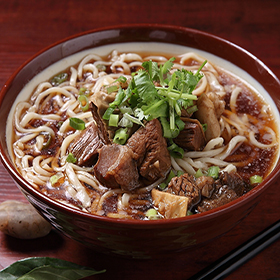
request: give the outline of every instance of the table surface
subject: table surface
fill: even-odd
[[[1,88],[13,72],[24,62],[40,50],[61,39],[91,29],[119,24],[140,23],[157,23],[177,25],[194,28],[217,35],[235,43],[248,50],[264,62],[276,75],[280,78],[280,0],[250,0],[224,1],[220,0],[196,1],[179,0],[172,2],[156,0],[127,1],[123,0],[93,1],[39,1],[35,0],[21,1],[12,0],[6,1],[0,0],[0,84]],[[169,258],[149,261],[130,260],[98,254],[53,231],[47,236],[41,239],[24,241],[7,236],[0,232],[0,268],[5,267],[16,261],[27,257],[38,256],[56,257],[98,269],[106,269],[107,273],[94,276],[88,279],[187,279],[278,220],[280,216],[279,191],[280,183],[276,182],[271,187],[253,212],[243,221],[227,234],[194,251],[187,251]],[[275,277],[280,277],[280,239],[225,278],[229,280],[238,279],[269,279]],[[25,200],[0,162],[0,202],[10,199]]]

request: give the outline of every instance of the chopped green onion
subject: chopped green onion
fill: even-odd
[[[106,66],[102,64],[97,64],[96,66],[99,71],[106,71]]]
[[[121,128],[117,130],[114,137],[113,142],[118,144],[123,145],[127,142],[126,141],[128,138],[127,128]]]
[[[122,116],[125,118],[131,121],[132,122],[142,126],[144,126],[144,125],[139,119],[132,116],[127,113],[126,113]]]
[[[263,179],[262,176],[256,175],[254,175],[250,177],[250,184],[252,185],[261,183]]]
[[[118,125],[119,119],[119,115],[117,114],[111,114],[109,120],[109,126],[112,126],[117,127]]]
[[[112,107],[119,106],[122,102],[125,96],[125,94],[124,90],[120,87],[117,94],[116,93],[115,100],[108,106]]]
[[[169,173],[169,174],[166,180],[166,183],[169,184],[169,182],[170,182],[172,178],[176,176],[173,170],[172,169]]]
[[[169,140],[171,143],[171,145],[167,147],[168,150],[171,156],[175,158],[183,158],[184,152],[185,151],[171,140],[173,139],[169,139]]]
[[[110,115],[114,112],[115,108],[116,107],[108,107],[104,114],[103,113],[103,117],[101,117],[105,120],[109,120],[110,119]]]
[[[160,190],[164,190],[167,186],[167,184],[163,182],[164,183],[159,184],[159,186],[158,186]]]
[[[76,163],[77,159],[75,157],[72,153],[69,153],[66,159],[67,162],[70,163]]]
[[[51,79],[51,83],[53,86],[57,86],[61,84],[62,83],[67,80],[68,76],[68,74],[66,73],[61,73],[57,75]]]
[[[158,185],[159,189],[163,190],[167,187],[171,180],[171,179],[175,177],[176,175],[173,170],[171,170],[168,175],[165,181]]]
[[[187,108],[187,110],[186,110],[189,115],[190,115],[197,111],[198,110],[197,105],[193,105],[193,106]]]
[[[131,107],[123,106],[119,106],[119,111],[120,109],[121,113],[125,114],[124,113],[132,114],[133,112],[133,111]]]
[[[202,169],[198,169],[196,173],[195,172],[195,177],[198,178],[205,175],[203,173],[201,170]]]
[[[111,104],[110,102],[109,106],[103,115],[102,119],[109,120],[111,114],[113,113],[117,106],[119,106],[125,97],[125,95],[124,90],[120,87],[117,94],[116,94],[115,99]]]
[[[133,127],[133,122],[130,120],[124,117],[122,118],[121,119],[118,124],[118,126],[123,127]]]
[[[89,110],[89,103],[88,98],[84,95],[79,95],[78,100],[80,104],[80,106],[83,112],[85,112]]]
[[[207,124],[205,123],[206,124],[202,124],[203,131],[205,132],[207,129]]]
[[[184,174],[185,174],[185,172],[181,170],[178,170],[177,173],[177,177],[179,177]]]
[[[193,215],[193,214],[189,209],[187,212],[187,216]]]
[[[118,81],[122,83],[125,83],[127,80],[127,78],[123,76],[121,76],[115,81]]]
[[[148,210],[147,209],[146,216],[149,220],[155,220],[160,219],[160,218],[156,209],[152,208]]]
[[[46,136],[47,136],[47,141],[43,143],[42,149],[44,149],[48,148],[50,144],[52,139],[51,135],[47,132],[46,133],[42,133]]]
[[[84,87],[81,87],[79,90],[79,95],[84,95],[88,97],[90,94],[90,90]]]
[[[185,122],[183,121],[178,117],[176,117],[175,120],[176,126],[178,127],[179,131],[182,131],[183,130],[185,126]]]
[[[85,128],[85,122],[82,120],[78,118],[76,118],[72,117],[74,118],[69,118],[69,123],[71,127],[77,130],[84,130]]]
[[[218,166],[212,166],[208,169],[207,174],[207,176],[209,176],[215,179],[217,179],[219,176],[219,170],[220,170]]]
[[[115,85],[111,86],[108,86],[106,87],[108,94],[112,94],[110,93],[115,92],[118,90],[118,87]]]
[[[59,179],[63,177],[63,174],[61,173],[56,173],[56,174],[50,177],[50,182],[53,187],[59,180]]]

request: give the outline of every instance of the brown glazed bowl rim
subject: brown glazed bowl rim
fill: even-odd
[[[179,37],[187,33],[194,41],[194,47],[214,54],[221,50],[222,55],[215,54],[228,60],[228,56],[235,55],[240,58],[247,59],[247,61],[236,60],[236,61],[229,60],[239,67],[246,71],[249,63],[253,63],[255,68],[254,73],[250,76],[264,75],[264,79],[268,77],[272,82],[272,86],[274,90],[280,92],[280,82],[270,69],[260,60],[243,48],[231,42],[209,33],[190,28],[171,25],[153,24],[130,24],[128,25],[120,25],[90,30],[68,37],[49,46],[37,53],[24,63],[15,71],[2,88],[0,94],[0,119],[2,119],[1,112],[2,104],[6,94],[15,79],[28,65],[43,56],[47,53],[53,51],[54,48],[65,47],[65,43],[73,42],[72,49],[78,48],[76,51],[70,51],[65,57],[93,46],[91,45],[80,48],[78,42],[81,37],[87,36],[93,34],[103,34],[99,42],[91,42],[97,46],[101,46],[105,44],[128,42],[136,42],[133,40],[129,39],[127,35],[135,36],[136,32],[140,33],[136,36],[140,38],[138,41],[148,42],[153,41],[183,45],[193,47],[182,42],[167,41],[159,37],[152,38],[157,31],[163,32],[163,34],[177,34]],[[126,225],[136,228],[146,228],[175,226],[175,224],[188,225],[217,217],[223,213],[231,211],[244,205],[247,201],[255,198],[261,195],[277,178],[280,173],[280,166],[279,159],[276,166],[264,181],[249,192],[231,202],[212,210],[202,213],[180,218],[173,219],[153,220],[141,220],[119,219],[100,216],[91,214],[72,208],[50,198],[38,191],[21,176],[16,169],[7,153],[5,148],[6,144],[0,142],[0,155],[4,166],[18,185],[37,200],[42,201],[50,207],[58,211],[70,214],[73,217],[81,217],[107,224],[118,226]],[[203,50],[202,42],[212,42],[213,46],[207,46]],[[119,38],[110,38],[110,33],[119,34]],[[280,105],[275,102],[278,109]],[[214,49],[219,45],[218,50]],[[60,59],[64,57],[62,53]],[[142,32],[143,35],[138,35]]]

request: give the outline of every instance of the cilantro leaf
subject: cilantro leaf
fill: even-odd
[[[160,72],[162,76],[165,74],[166,74],[170,71],[174,64],[173,61],[175,61],[175,57],[170,58],[167,62],[166,61],[160,69]]]
[[[159,80],[159,76],[160,74],[158,66],[158,63],[156,62],[154,62],[150,60],[151,61],[144,61],[142,65],[144,69],[146,69],[151,79],[151,80],[155,81]]]
[[[137,93],[139,94],[139,98],[141,99],[141,102],[148,104],[154,101],[155,100],[159,99],[158,94],[157,96],[157,91],[152,81],[151,81],[148,73],[143,71],[139,71],[137,75],[135,75],[134,79],[135,85],[137,89]]]

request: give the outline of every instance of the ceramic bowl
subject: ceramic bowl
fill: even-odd
[[[128,220],[123,220],[91,215],[68,207],[47,197],[33,188],[17,171],[9,154],[6,139],[6,127],[8,115],[18,94],[26,83],[43,70],[60,60],[90,48],[111,48],[110,44],[128,43],[132,42],[142,49],[148,48],[154,43],[174,44],[173,48],[194,48],[218,57],[231,63],[251,75],[269,94],[278,114],[279,103],[280,82],[270,70],[257,58],[240,47],[221,38],[199,31],[182,27],[155,25],[135,25],[133,26],[120,26],[90,31],[65,39],[41,51],[20,67],[12,76],[1,90],[0,101],[0,150],[3,164],[28,200],[59,232],[99,252],[107,253],[142,259],[156,257],[200,246],[207,242],[227,232],[231,229],[250,213],[260,200],[262,195],[276,179],[280,171],[280,163],[278,162],[271,174],[259,185],[248,193],[228,204],[208,212],[177,219],[148,221]],[[165,50],[159,48],[160,52]]]

